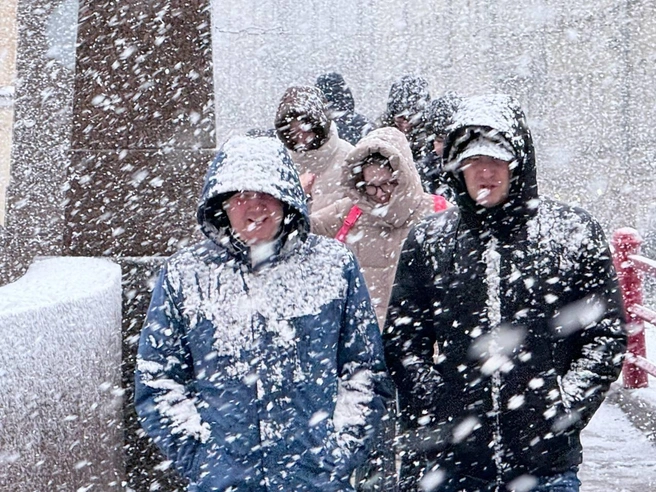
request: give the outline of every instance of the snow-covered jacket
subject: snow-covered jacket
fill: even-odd
[[[419,177],[412,160],[411,150],[404,135],[396,129],[392,127],[375,130],[363,138],[347,156],[343,180],[348,186],[345,198],[311,214],[312,229],[315,233],[334,238],[342,226],[352,206],[357,205],[363,212],[346,236],[346,242],[353,250],[361,266],[381,328],[384,324],[388,302],[402,245],[411,226],[434,211],[434,197],[423,191]],[[360,191],[356,185],[362,181],[361,164],[366,157],[377,152],[388,159],[398,183],[388,204],[380,206]]]
[[[191,491],[349,491],[348,476],[367,454],[389,391],[379,332],[366,287],[354,256],[339,242],[309,234],[309,222],[304,196],[295,167],[281,143],[274,139],[235,137],[226,143],[208,172],[197,216],[207,240],[178,252],[167,261],[155,286],[139,345],[136,378],[135,406],[144,429],[189,482]],[[221,203],[238,189],[271,194],[284,203],[285,218],[272,255],[267,262],[256,262],[256,253],[234,239]]]
[[[606,239],[599,224],[586,211],[538,196],[533,142],[522,111],[513,99],[503,96],[469,98],[458,112],[446,142],[445,154],[452,186],[457,192],[458,206],[419,223],[409,234],[400,259],[383,337],[388,364],[398,389],[402,425],[408,445],[451,475],[468,478],[457,486],[469,491],[479,490],[481,483],[505,484],[521,475],[554,475],[581,462],[580,432],[601,403],[611,382],[619,375],[625,343],[620,292]],[[455,165],[459,153],[481,128],[497,130],[512,145],[517,161],[512,173],[509,196],[506,203],[485,210],[468,196],[461,173]]]
[[[430,193],[440,194],[450,201],[455,201],[453,190],[446,184],[441,153],[438,155],[434,152],[433,145],[435,138],[445,138],[447,127],[452,123],[452,119],[462,99],[453,92],[448,92],[442,96],[431,101],[426,112],[426,122],[425,129],[427,136],[427,146],[426,155],[416,164],[425,190]]]
[[[429,151],[417,165],[418,172],[420,176],[424,190],[430,193],[441,195],[450,202],[455,203],[455,194],[452,188],[447,184],[443,166],[442,156],[437,154],[433,151]]]

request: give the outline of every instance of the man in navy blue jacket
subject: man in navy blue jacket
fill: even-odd
[[[348,477],[367,455],[389,392],[381,339],[367,289],[354,256],[339,242],[310,234],[306,200],[295,167],[281,143],[274,139],[237,137],[226,142],[208,173],[197,215],[206,240],[181,251],[168,260],[155,287],[140,342],[136,378],[135,406],[145,430],[190,484],[190,491],[352,491]]]

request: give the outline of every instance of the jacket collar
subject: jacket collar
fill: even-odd
[[[319,175],[323,174],[335,160],[335,156],[339,149],[340,145],[340,141],[335,123],[331,122],[328,139],[320,148],[301,152],[289,151],[293,161],[298,167],[300,173],[310,172]]]

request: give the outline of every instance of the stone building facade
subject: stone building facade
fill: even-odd
[[[6,190],[9,183],[9,178],[13,117],[13,106],[15,75],[16,37],[16,0],[8,0],[0,3],[0,227],[5,224]]]
[[[653,124],[656,98],[656,3],[646,0],[607,0],[582,2],[501,0],[493,2],[452,1],[378,2],[344,0],[296,2],[292,0],[242,0],[238,2],[214,2],[214,73],[217,101],[217,134],[254,127],[270,127],[277,102],[288,85],[303,83],[313,84],[317,76],[328,71],[341,72],[354,93],[357,109],[373,119],[382,114],[391,82],[407,73],[424,76],[429,82],[433,97],[450,90],[466,96],[490,92],[507,92],[519,98],[528,116],[537,146],[538,175],[542,192],[568,202],[582,205],[600,219],[607,232],[627,225],[645,231],[652,216],[656,224],[656,128]]]

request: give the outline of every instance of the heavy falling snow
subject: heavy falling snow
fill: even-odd
[[[633,227],[642,237],[642,254],[656,260],[656,8],[652,0],[501,0],[493,2],[330,0],[222,0],[157,1],[1,0],[0,19],[0,491],[183,491],[184,484],[137,424],[133,398],[135,366],[150,376],[181,364],[177,359],[135,361],[139,332],[162,259],[204,237],[196,221],[196,207],[208,165],[225,139],[252,130],[271,131],[281,95],[292,85],[314,85],[319,74],[341,72],[353,93],[356,110],[374,122],[384,112],[390,84],[405,74],[424,76],[433,100],[450,90],[463,97],[506,92],[520,100],[535,140],[539,193],[588,210],[600,223],[609,241],[618,228]],[[289,353],[296,351],[296,331],[283,318],[317,315],[325,298],[338,299],[347,286],[340,274],[343,258],[328,269],[310,259],[256,276],[225,268],[188,271],[183,256],[172,266],[171,289],[194,284],[199,295],[185,300],[204,319],[222,320],[230,328],[213,336],[211,357],[231,356],[249,347],[249,340],[236,328],[262,315],[272,321],[267,330]],[[649,387],[625,390],[621,376],[582,434],[581,492],[641,492],[656,489],[656,378],[649,376]],[[170,379],[145,382],[163,393],[156,410],[174,421],[172,433],[207,442],[211,432],[185,388]],[[472,344],[473,356],[486,359],[482,372],[493,377],[510,368],[507,356],[522,343],[525,332],[501,327]],[[365,371],[342,387],[333,424],[337,430],[366,421],[360,404],[369,402],[371,373]],[[588,299],[562,310],[559,321],[564,334],[601,318],[603,307]],[[244,189],[260,179],[266,148],[248,154],[252,167],[238,169],[228,178]],[[572,252],[583,246],[578,230],[556,231],[558,246]],[[487,253],[490,292],[499,278],[498,252],[492,247]],[[656,310],[656,279],[644,278],[644,305]],[[647,360],[656,361],[656,326],[646,323]],[[298,276],[306,278],[303,300],[281,285]],[[453,438],[462,441],[479,425],[475,419],[460,423]],[[245,289],[214,291],[212,283],[244,279]],[[284,422],[267,422],[261,434],[279,438]],[[327,425],[328,414],[321,410],[308,417],[311,427]],[[233,364],[224,373],[248,378],[249,365]],[[497,297],[487,307],[496,325],[501,318]],[[294,372],[289,382],[275,373],[273,390],[304,375]],[[509,408],[525,405],[524,395],[515,395]],[[262,183],[262,191],[274,193],[274,183]],[[323,253],[342,257],[328,245]],[[576,265],[561,262],[562,273]]]

